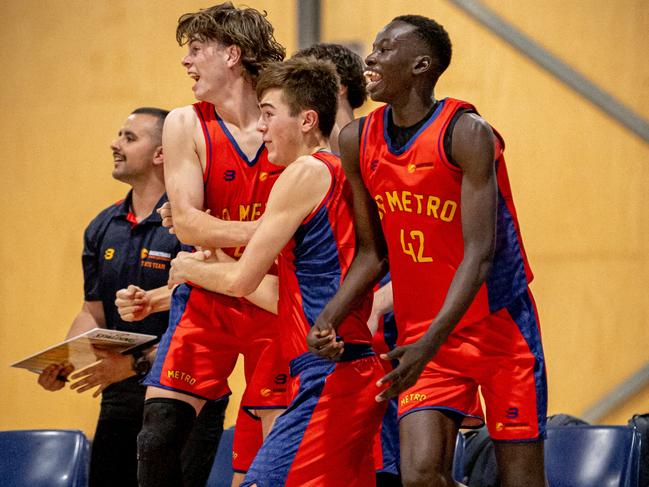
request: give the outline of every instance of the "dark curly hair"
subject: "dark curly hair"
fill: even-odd
[[[367,98],[366,87],[366,81],[363,74],[364,68],[364,64],[362,58],[350,49],[340,44],[324,43],[319,43],[307,48],[302,49],[293,54],[293,58],[313,57],[317,59],[331,61],[335,66],[340,79],[340,84],[347,87],[347,98],[352,109],[360,108]]]
[[[303,110],[314,110],[318,115],[318,126],[323,136],[329,137],[334,126],[336,116],[339,85],[339,79],[334,64],[327,60],[318,60],[311,57],[305,58],[292,58],[286,61],[269,65],[260,76],[256,88],[257,96],[259,100],[267,90],[277,88],[282,90],[282,98],[289,108],[289,113],[292,117],[296,116]]]
[[[452,44],[448,34],[444,27],[432,19],[418,15],[403,15],[394,18],[392,21],[399,21],[407,23],[415,27],[414,33],[425,43],[436,63],[434,74],[438,77],[446,70],[450,63],[452,55]]]
[[[235,8],[231,2],[227,2],[196,12],[183,14],[179,19],[176,34],[176,39],[181,46],[194,40],[204,42],[209,40],[216,41],[227,46],[236,44],[241,50],[241,56],[242,64],[254,86],[260,73],[269,63],[283,60],[285,56],[285,48],[274,39],[274,29],[266,17],[266,12],[261,12],[252,8]]]

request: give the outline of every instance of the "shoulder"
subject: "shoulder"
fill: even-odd
[[[100,233],[114,218],[118,214],[124,200],[120,200],[104,209],[89,223],[85,230],[86,237],[93,237]]]
[[[452,140],[452,154],[453,160],[457,162],[459,166],[464,168],[464,164],[468,164],[477,159],[486,159],[487,158],[493,162],[494,147],[494,133],[490,125],[484,119],[474,112],[464,112],[458,119],[453,129]]]
[[[316,181],[329,174],[329,170],[326,164],[319,159],[310,155],[305,155],[298,158],[285,169],[280,177],[287,179],[305,181]]]
[[[273,192],[277,196],[289,197],[294,203],[296,200],[305,201],[321,198],[322,192],[327,191],[331,183],[331,174],[326,164],[317,158],[308,155],[300,157],[286,167],[274,185]]]
[[[185,131],[193,129],[199,124],[198,117],[192,104],[187,106],[176,108],[170,111],[165,120],[164,126],[164,130],[167,134],[170,130],[177,131]]]
[[[469,139],[474,141],[487,138],[492,140],[494,135],[490,124],[475,112],[466,111],[460,115],[455,125],[453,133],[453,137],[459,137]]]
[[[365,117],[361,117],[361,118],[353,120],[342,129],[339,136],[339,143],[342,149],[343,144],[347,145],[352,144],[358,144],[359,138],[359,133],[365,120]]]

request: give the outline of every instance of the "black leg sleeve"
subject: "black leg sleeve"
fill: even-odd
[[[138,462],[138,479],[140,487],[178,487],[182,485],[181,453],[195,421],[196,415],[193,406],[183,401],[170,398],[153,398],[145,401],[144,408],[144,423],[137,440]]]
[[[217,401],[209,401],[205,403],[194,424],[193,428],[182,452],[182,465],[183,487],[204,487],[208,480],[223,430],[225,411],[228,404],[228,397]]]

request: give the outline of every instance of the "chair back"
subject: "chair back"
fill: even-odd
[[[74,430],[16,430],[0,432],[0,484],[4,487],[86,487],[88,483],[89,453],[89,443],[82,431]]]
[[[590,426],[547,427],[547,439],[545,443],[545,464],[549,487],[636,487],[638,483],[640,456],[640,436],[636,431],[626,426]]]

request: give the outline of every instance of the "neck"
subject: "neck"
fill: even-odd
[[[344,102],[339,99],[339,106],[336,115],[336,121],[329,140],[332,151],[336,153],[340,153],[340,148],[338,142],[340,131],[349,123],[354,120],[353,110],[346,100]]]
[[[403,127],[411,126],[422,120],[430,110],[435,102],[434,90],[428,87],[419,91],[414,89],[405,96],[390,103],[392,110],[392,117],[396,126]]]
[[[164,181],[163,177],[158,176],[152,177],[145,181],[132,184],[131,210],[135,216],[136,220],[139,222],[147,218],[154,210],[157,203],[165,192]]]
[[[226,122],[242,129],[256,124],[259,117],[259,113],[258,102],[255,90],[242,75],[232,83],[223,87],[213,99],[209,100],[214,105],[220,117]]]

